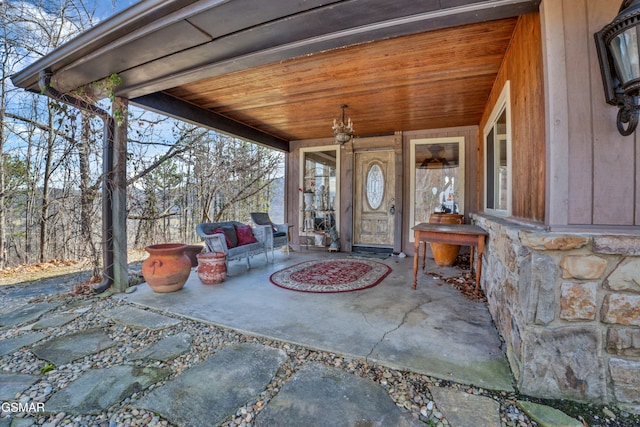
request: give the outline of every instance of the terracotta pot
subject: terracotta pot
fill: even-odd
[[[187,245],[185,249],[185,254],[187,255],[191,262],[191,267],[197,267],[198,265],[198,261],[196,255],[202,252],[204,248],[202,245]]]
[[[142,264],[142,272],[145,280],[154,292],[163,293],[177,291],[183,287],[191,272],[191,262],[185,252],[186,245],[179,243],[168,243],[148,246],[145,248],[150,255]]]
[[[197,254],[198,266],[198,276],[203,284],[217,284],[222,282],[226,277],[227,270],[226,267],[226,254],[223,252],[208,252]]]
[[[441,266],[452,266],[456,259],[460,249],[460,245],[454,245],[443,243],[430,243],[435,262]],[[435,213],[430,216],[429,223],[454,224],[462,224],[464,220],[464,216],[459,214]]]

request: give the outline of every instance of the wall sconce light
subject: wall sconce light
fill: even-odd
[[[635,131],[638,121],[640,110],[640,34],[640,0],[623,0],[618,15],[598,32],[594,34],[605,92],[606,102],[619,108],[617,119],[617,129],[624,136],[630,135]]]

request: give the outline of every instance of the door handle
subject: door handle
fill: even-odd
[[[395,213],[395,205],[392,205],[389,210],[389,213],[392,215],[396,214]]]

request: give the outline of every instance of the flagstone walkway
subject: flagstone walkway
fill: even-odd
[[[85,300],[61,296],[30,304],[20,297],[10,304],[4,299],[0,309],[0,400],[4,404],[0,416],[0,427],[40,425],[152,426],[357,426],[361,425],[412,426],[497,427],[509,422],[519,426],[533,426],[530,419],[516,406],[516,395],[509,392],[498,393],[433,378],[423,374],[397,370],[360,360],[271,339],[254,337],[176,315],[135,307],[121,299],[87,296]],[[559,425],[582,426],[575,420],[564,416]],[[27,405],[20,411],[11,410],[11,403]]]
[[[243,342],[227,345],[205,360],[175,375],[169,367],[153,367],[157,360],[167,362],[188,352],[193,345],[192,337],[187,333],[179,332],[168,335],[146,348],[130,353],[123,364],[83,371],[65,387],[54,391],[44,403],[45,414],[97,415],[127,399],[132,407],[150,411],[178,426],[203,426],[218,425],[235,416],[239,408],[258,398],[289,361],[286,351],[263,344]],[[292,426],[307,425],[330,426],[377,425],[416,426],[425,424],[396,405],[381,384],[317,362],[309,362],[291,376],[285,385],[255,418],[248,413],[244,420],[257,426]],[[24,335],[32,338],[13,342],[6,351],[14,352],[24,347],[61,370],[117,345],[102,328],[91,328],[46,339],[47,335],[41,332],[31,332]],[[126,328],[154,331],[169,329],[179,331],[183,320],[125,305],[120,305],[101,313],[107,319],[115,320]],[[10,401],[40,380],[38,375],[1,373],[0,378],[0,400]],[[25,317],[26,306],[0,316],[0,324],[15,325],[18,318],[24,323],[42,324],[47,318],[38,321],[44,310],[29,310],[31,316]],[[0,425],[30,425],[31,418],[16,418],[9,424],[12,416],[4,416]],[[495,419],[493,425],[500,426],[497,404],[491,401],[490,407]],[[129,399],[133,393],[142,396],[136,400]],[[57,307],[50,304],[45,307],[50,311]]]

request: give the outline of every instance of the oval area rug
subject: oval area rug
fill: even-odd
[[[346,258],[344,259],[320,260],[306,261],[284,269],[272,274],[270,278],[271,282],[277,286],[287,289],[303,292],[326,293],[347,292],[370,288],[380,283],[392,270],[389,266],[379,262],[367,259],[360,259]]]

